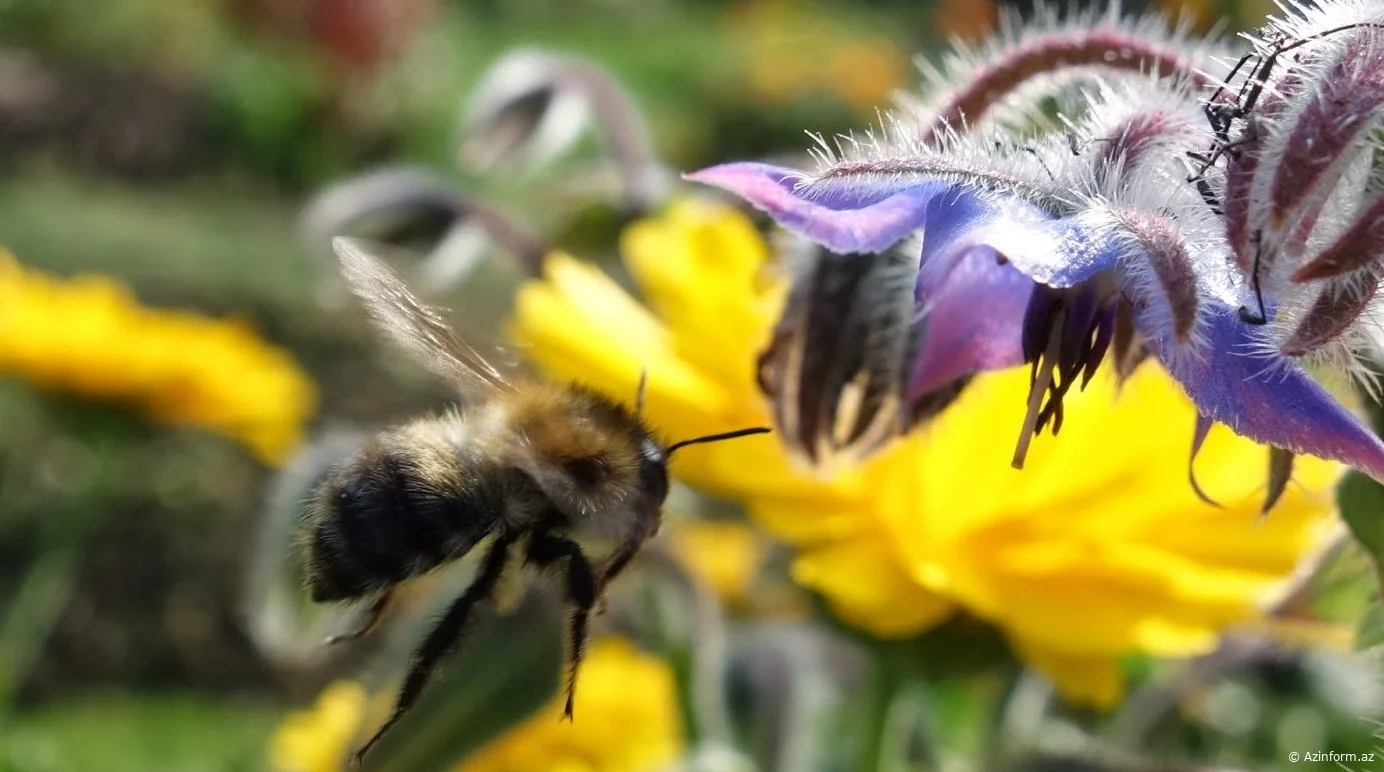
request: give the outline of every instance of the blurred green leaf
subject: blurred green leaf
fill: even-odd
[[[265,739],[278,717],[278,709],[262,701],[184,694],[151,695],[110,692],[71,696],[36,711],[18,714],[9,726],[0,729],[0,772],[72,772],[76,770],[99,770],[103,772],[254,772],[262,769]]]
[[[0,624],[0,661],[5,664],[0,670],[0,719],[10,710],[17,690],[37,658],[72,594],[76,585],[79,551],[75,546],[66,545],[51,549],[39,556],[27,573],[15,597],[9,600],[8,610]]]
[[[960,615],[914,639],[896,642],[882,642],[877,644],[912,677],[929,680],[938,680],[973,675],[992,671],[998,666],[1014,662],[1013,655],[999,630],[973,617]]]
[[[379,743],[367,760],[368,768],[401,772],[440,772],[523,720],[548,703],[557,692],[563,649],[561,636],[563,613],[549,598],[531,591],[519,608],[509,615],[482,614],[472,633],[425,691],[416,708]],[[385,654],[397,658],[400,649]]]
[[[1384,604],[1375,601],[1367,606],[1357,628],[1356,647],[1361,650],[1369,650],[1384,645]]]
[[[1338,507],[1342,518],[1357,541],[1373,559],[1377,574],[1384,565],[1384,496],[1384,487],[1365,475],[1352,470],[1348,472],[1338,488]],[[1384,572],[1379,577],[1384,580]]]
[[[729,742],[732,732],[727,693],[727,621],[724,608],[712,592],[688,574],[686,568],[663,549],[647,547],[641,557],[644,573],[643,585],[639,592],[641,613],[640,621],[649,624],[647,638],[673,670],[683,728],[688,746]]]
[[[138,190],[61,174],[44,173],[6,179],[0,186],[0,242],[23,263],[64,274],[95,271],[117,274],[131,283],[144,300],[153,292],[187,305],[190,296],[213,298],[223,309],[264,306],[300,309],[321,276],[321,265],[297,240],[292,210],[259,188],[228,189],[197,185]]]

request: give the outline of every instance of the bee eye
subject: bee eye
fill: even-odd
[[[360,480],[353,478],[343,484],[338,495],[340,504],[347,507],[351,506],[361,498],[362,492],[362,485]]]
[[[579,484],[585,486],[594,486],[604,481],[608,473],[607,466],[604,460],[599,457],[585,457],[566,461],[563,465],[566,472]]]

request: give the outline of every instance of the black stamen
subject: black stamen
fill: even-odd
[[[1050,426],[1052,434],[1059,434],[1064,418],[1063,399],[1073,385],[1080,383],[1083,388],[1105,356],[1114,336],[1117,315],[1115,309],[1101,299],[1094,288],[1055,289],[1039,285],[1035,290],[1026,309],[1022,345],[1026,360],[1031,364],[1029,401],[1023,428],[1012,460],[1014,468],[1022,468],[1031,438]]]

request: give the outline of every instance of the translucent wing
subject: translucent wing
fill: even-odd
[[[342,273],[377,325],[391,341],[405,350],[422,366],[453,384],[467,396],[477,397],[512,388],[503,375],[473,348],[458,337],[450,324],[439,310],[420,301],[392,269],[369,253],[355,240],[339,237],[332,240],[332,247],[341,263]]]

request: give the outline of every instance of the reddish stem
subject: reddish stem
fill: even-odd
[[[960,130],[963,120],[974,122],[997,103],[1024,83],[1038,76],[1069,67],[1098,66],[1115,70],[1152,69],[1159,77],[1182,76],[1196,86],[1206,86],[1211,82],[1196,69],[1194,61],[1172,45],[1147,39],[1119,29],[1099,28],[1052,33],[1012,48],[991,64],[980,69],[965,87],[957,90],[923,130],[925,140],[935,140],[950,127]]]

